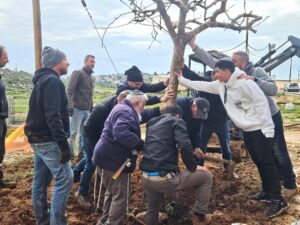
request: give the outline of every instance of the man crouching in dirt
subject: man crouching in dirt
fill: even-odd
[[[64,53],[56,49],[49,47],[45,47],[42,52],[42,68],[37,70],[33,78],[34,87],[30,99],[28,116],[26,120],[25,131],[34,153],[34,177],[32,187],[32,201],[36,219],[36,225],[42,225],[46,224],[55,225],[67,225],[67,218],[65,214],[65,210],[69,197],[73,183],[73,173],[70,164],[70,148],[67,140],[69,135],[69,117],[67,107],[67,98],[64,85],[59,76],[66,74],[69,64]],[[47,200],[47,188],[50,184],[53,176],[55,180],[55,183],[52,194],[51,208],[49,212]]]
[[[263,191],[266,195],[265,201],[268,201],[270,204],[266,214],[267,218],[271,218],[279,215],[287,210],[288,204],[282,196],[278,169],[276,165],[273,153],[274,147],[274,125],[268,105],[268,101],[262,91],[254,81],[250,80],[241,80],[237,78],[244,73],[236,67],[231,59],[220,59],[215,66],[215,70],[218,80],[212,82],[198,81],[192,81],[185,78],[181,74],[177,74],[180,83],[187,87],[200,91],[208,92],[214,94],[219,94],[227,114],[236,126],[242,129],[244,137],[249,141],[247,147],[253,161],[258,168],[262,183]],[[249,199],[254,199],[250,195]]]
[[[136,90],[129,92],[125,100],[115,106],[112,110],[105,123],[100,140],[98,142],[95,147],[92,160],[97,167],[98,174],[102,174],[103,180],[103,184],[106,189],[105,198],[103,205],[103,213],[97,224],[98,225],[120,225],[126,213],[128,205],[130,190],[130,175],[135,169],[137,155],[137,151],[141,151],[144,143],[141,137],[140,122],[142,113],[148,97],[141,91]],[[123,163],[130,159],[130,164],[125,164]],[[119,170],[121,173],[116,176],[115,172]],[[118,170],[122,165],[124,165],[124,169]]]
[[[182,111],[178,105],[165,107],[165,113],[158,117],[152,119],[148,122],[147,127],[145,144],[140,168],[143,170],[142,180],[146,194],[147,205],[146,225],[157,225],[160,206],[164,193],[179,191],[194,187],[197,187],[196,202],[192,215],[193,225],[202,225],[211,223],[211,214],[206,214],[210,198],[211,189],[213,178],[212,174],[204,167],[197,165],[196,160],[193,153],[193,149],[186,126],[186,123],[181,119]],[[179,148],[184,163],[188,170],[180,172],[178,168],[178,160]]]

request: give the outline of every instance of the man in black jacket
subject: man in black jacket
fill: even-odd
[[[127,80],[120,84],[117,88],[116,95],[119,95],[122,91],[129,90],[139,90],[145,93],[154,93],[162,91],[168,86],[169,82],[169,78],[162,82],[156,83],[157,84],[152,84],[144,83],[143,79],[143,75],[141,71],[135,66],[133,66],[124,72],[127,77]],[[165,101],[165,99],[161,99],[160,97],[154,96],[148,96],[148,98],[147,105],[151,105],[159,103],[162,101]]]
[[[195,158],[193,154],[193,148],[187,131],[186,124],[180,117],[182,113],[180,106],[167,106],[164,114],[158,117],[152,119],[147,123],[146,137],[140,169],[143,171],[142,180],[145,189],[147,202],[147,212],[146,221],[147,225],[156,225],[158,222],[158,215],[160,208],[161,199],[165,193],[189,189],[187,188],[197,187],[196,199],[196,203],[193,210],[192,219],[194,225],[209,224],[211,220],[211,215],[206,213],[208,209],[212,183],[213,178],[211,174],[205,167],[197,166]],[[178,157],[180,149],[183,161],[188,170],[183,171],[179,171],[178,166]]]
[[[69,132],[69,117],[67,107],[68,103],[64,85],[59,76],[66,74],[69,64],[64,53],[56,49],[49,47],[45,47],[42,52],[42,68],[37,70],[33,78],[34,87],[30,98],[28,115],[26,120],[25,133],[34,151],[34,177],[32,187],[32,201],[36,219],[36,224],[54,224],[67,225],[67,218],[65,214],[65,210],[71,190],[73,182],[73,174],[70,165],[70,150],[68,142]],[[51,208],[49,212],[47,200],[47,188],[51,182],[53,176],[55,183],[52,194]]]

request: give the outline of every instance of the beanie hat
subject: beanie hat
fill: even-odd
[[[42,67],[45,68],[52,68],[66,58],[66,54],[61,51],[57,49],[55,49],[51,47],[45,46],[42,52]]]
[[[136,66],[132,66],[131,68],[125,71],[125,75],[127,75],[127,81],[138,82],[143,82],[143,77],[142,73]]]

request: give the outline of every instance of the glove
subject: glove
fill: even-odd
[[[138,152],[143,151],[144,147],[144,140],[142,139],[141,138],[138,144],[137,144],[135,148]]]
[[[69,162],[71,158],[71,154],[68,142],[67,143],[67,139],[66,141],[58,143],[60,150],[61,155],[60,153],[61,158],[60,159],[60,163],[64,163],[63,164],[68,162],[68,160]]]
[[[74,114],[74,109],[73,108],[69,108],[68,111],[70,117],[72,117]]]

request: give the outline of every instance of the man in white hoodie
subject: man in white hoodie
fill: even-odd
[[[271,218],[276,216],[287,210],[288,205],[282,196],[278,170],[276,166],[273,154],[274,132],[274,126],[268,104],[268,102],[262,91],[253,80],[242,80],[237,77],[244,72],[235,67],[232,59],[222,59],[216,63],[215,70],[218,80],[212,82],[198,81],[192,81],[185,78],[180,74],[177,74],[180,83],[189,88],[214,94],[219,94],[225,108],[229,117],[234,123],[238,127],[242,129],[250,142],[248,149],[251,156],[258,169],[261,178],[263,190],[265,194],[263,200],[270,203],[269,209],[267,210],[266,217]]]

